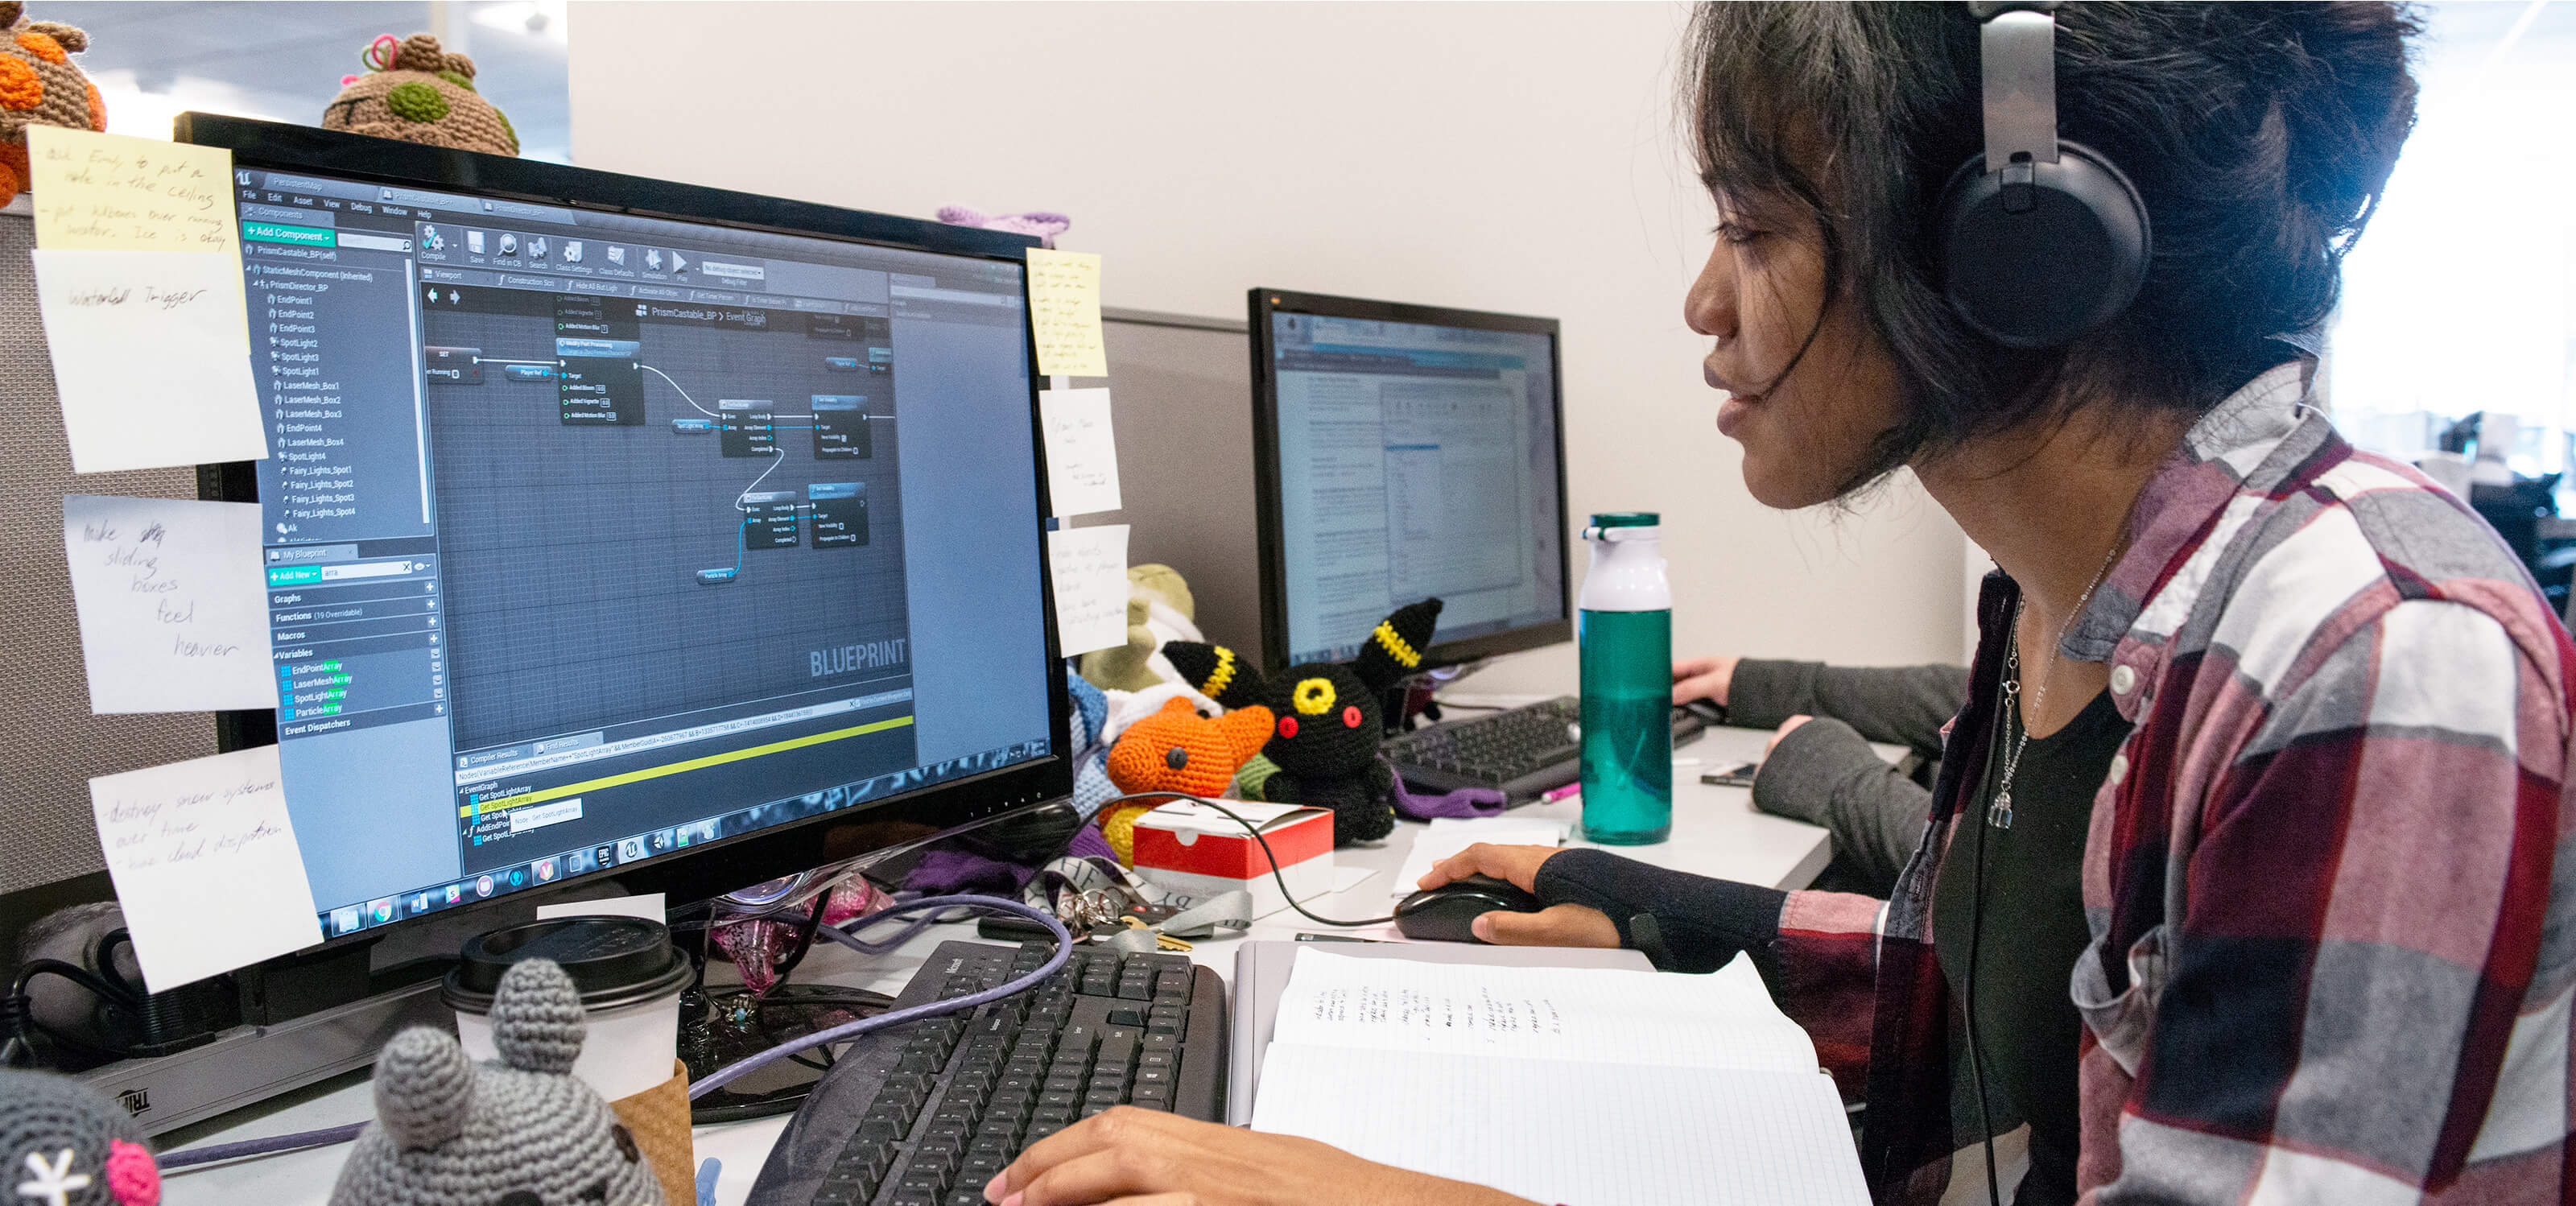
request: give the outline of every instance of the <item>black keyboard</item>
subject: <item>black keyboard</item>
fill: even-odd
[[[1574,782],[1579,776],[1579,700],[1566,696],[1495,713],[1436,724],[1389,738],[1382,746],[1409,786],[1440,792],[1469,787],[1500,788],[1513,806],[1531,802],[1547,791]],[[1676,747],[1700,735],[1706,725],[1696,716],[1676,708],[1672,715],[1673,742]]]
[[[840,1055],[775,1150],[752,1195],[758,1201],[807,1201],[817,1206],[983,1206],[982,1188],[1026,1147],[1086,1117],[1124,1103],[1210,1121],[1223,1120],[1227,1048],[1225,991],[1220,977],[1177,954],[1120,955],[1104,946],[1077,947],[1065,968],[1033,990],[974,1010],[866,1036]],[[971,994],[1036,970],[1052,950],[1049,942],[1010,947],[954,940],[942,943],[896,999],[895,1009]]]

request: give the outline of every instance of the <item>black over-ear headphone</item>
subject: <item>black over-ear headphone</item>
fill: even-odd
[[[2134,186],[2107,158],[2081,145],[2058,139],[2054,74],[2055,0],[1974,0],[1967,6],[1980,23],[1984,152],[1957,168],[1943,189],[1936,232],[1945,295],[1964,320],[2005,347],[2032,349],[2061,345],[2124,312],[2143,283],[2151,247],[2147,212]]]

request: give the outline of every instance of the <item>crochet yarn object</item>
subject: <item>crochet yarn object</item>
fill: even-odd
[[[17,1196],[5,1200],[32,1206],[156,1206],[161,1196],[160,1176],[146,1137],[127,1112],[92,1089],[67,1077],[39,1072],[0,1070],[0,1186],[14,1186]]]
[[[1229,787],[1238,768],[1262,749],[1271,729],[1271,713],[1259,704],[1211,718],[1201,716],[1187,698],[1172,698],[1155,713],[1129,726],[1109,752],[1107,774],[1122,792],[1173,791],[1206,797],[1218,797]],[[1100,829],[1122,865],[1133,866],[1133,828],[1136,818],[1168,801],[1154,800],[1114,804],[1100,813]]]
[[[1268,682],[1229,649],[1207,644],[1173,642],[1163,652],[1192,686],[1226,707],[1265,710],[1277,723],[1260,754],[1278,768],[1258,785],[1265,801],[1328,807],[1334,811],[1336,844],[1381,840],[1392,832],[1395,818],[1393,774],[1377,753],[1383,730],[1382,694],[1421,665],[1421,651],[1431,641],[1443,603],[1435,597],[1395,610],[1372,629],[1358,656],[1344,663],[1312,663],[1293,667]]]
[[[1194,600],[1184,579],[1176,570],[1161,564],[1144,564],[1128,569],[1127,642],[1081,655],[1080,677],[1106,690],[1141,691],[1181,677],[1158,652],[1170,641],[1199,641],[1204,639],[1195,624]]]
[[[101,94],[68,56],[88,49],[89,41],[83,30],[57,23],[26,20],[19,0],[0,0],[0,31],[5,31],[5,41],[0,41],[0,203],[8,200],[30,185],[26,128],[36,124],[103,132],[107,123]]]
[[[504,114],[480,95],[474,82],[476,67],[467,55],[444,52],[435,36],[423,32],[398,41],[390,35],[378,36],[360,56],[368,72],[342,78],[343,89],[325,110],[321,126],[327,129],[511,157],[519,154],[519,140]]]
[[[1055,212],[1033,211],[1018,214],[990,215],[967,206],[942,206],[936,213],[937,220],[944,224],[967,226],[1036,236],[1042,247],[1055,248],[1054,236],[1070,228],[1070,218]]]
[[[630,1132],[595,1091],[569,1073],[587,1035],[580,997],[568,974],[550,960],[530,959],[511,966],[501,977],[489,1017],[499,1061],[475,1066],[453,1036],[419,1027],[399,1033],[378,1055],[373,1082],[378,1120],[360,1135],[330,1198],[332,1206],[662,1206],[661,1184]]]

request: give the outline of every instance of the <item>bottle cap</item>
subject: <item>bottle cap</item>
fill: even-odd
[[[1610,512],[1593,514],[1590,526],[1599,528],[1660,526],[1660,514],[1653,512]]]

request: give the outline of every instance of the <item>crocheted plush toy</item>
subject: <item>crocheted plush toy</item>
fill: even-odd
[[[1268,709],[1256,704],[1212,718],[1202,716],[1189,699],[1176,697],[1165,702],[1160,710],[1128,727],[1109,751],[1107,776],[1122,792],[1175,791],[1206,797],[1217,797],[1228,789],[1239,766],[1261,750],[1270,732],[1272,717]],[[1133,866],[1133,826],[1136,818],[1169,800],[1150,800],[1114,804],[1100,813],[1102,832],[1123,865]]]
[[[1104,689],[1142,691],[1164,682],[1178,682],[1181,677],[1159,653],[1167,642],[1204,640],[1194,621],[1194,600],[1182,575],[1164,564],[1145,564],[1128,569],[1127,643],[1081,655],[1080,676]]]
[[[0,28],[7,36],[0,44],[0,203],[28,187],[29,169],[25,129],[34,124],[104,132],[106,121],[103,101],[97,89],[67,56],[88,49],[88,36],[79,29],[58,23],[25,20],[19,0],[0,0]]]
[[[51,1073],[0,1070],[0,1186],[14,1186],[17,1196],[0,1200],[32,1206],[155,1206],[162,1194],[157,1164],[142,1130],[125,1111],[86,1085]]]
[[[567,974],[550,960],[530,959],[509,967],[498,986],[489,1019],[500,1060],[478,1066],[469,1061],[456,1039],[438,1030],[414,1027],[395,1036],[378,1055],[373,1080],[377,1121],[359,1136],[330,1199],[332,1206],[662,1206],[662,1187],[634,1138],[598,1094],[570,1073],[587,1033],[579,995]]]
[[[1250,710],[1265,704],[1276,725],[1260,754],[1279,768],[1263,784],[1263,798],[1271,802],[1322,806],[1334,809],[1336,844],[1380,840],[1392,831],[1395,817],[1393,772],[1377,754],[1382,732],[1381,694],[1421,665],[1421,650],[1431,640],[1442,603],[1436,597],[1398,609],[1373,628],[1358,657],[1346,663],[1312,663],[1293,667],[1268,683],[1226,647],[1177,642],[1165,646],[1165,655],[1193,686],[1221,704]]]
[[[423,32],[398,41],[388,34],[377,37],[360,56],[369,72],[342,78],[343,90],[326,109],[321,125],[326,129],[507,156],[519,154],[519,141],[505,115],[476,92],[475,66],[467,55],[443,52],[436,37]]]
[[[936,213],[937,221],[946,224],[968,226],[1036,236],[1041,246],[1053,249],[1055,236],[1070,228],[1070,219],[1061,213],[1034,211],[1018,214],[990,215],[965,206],[943,206]]]

